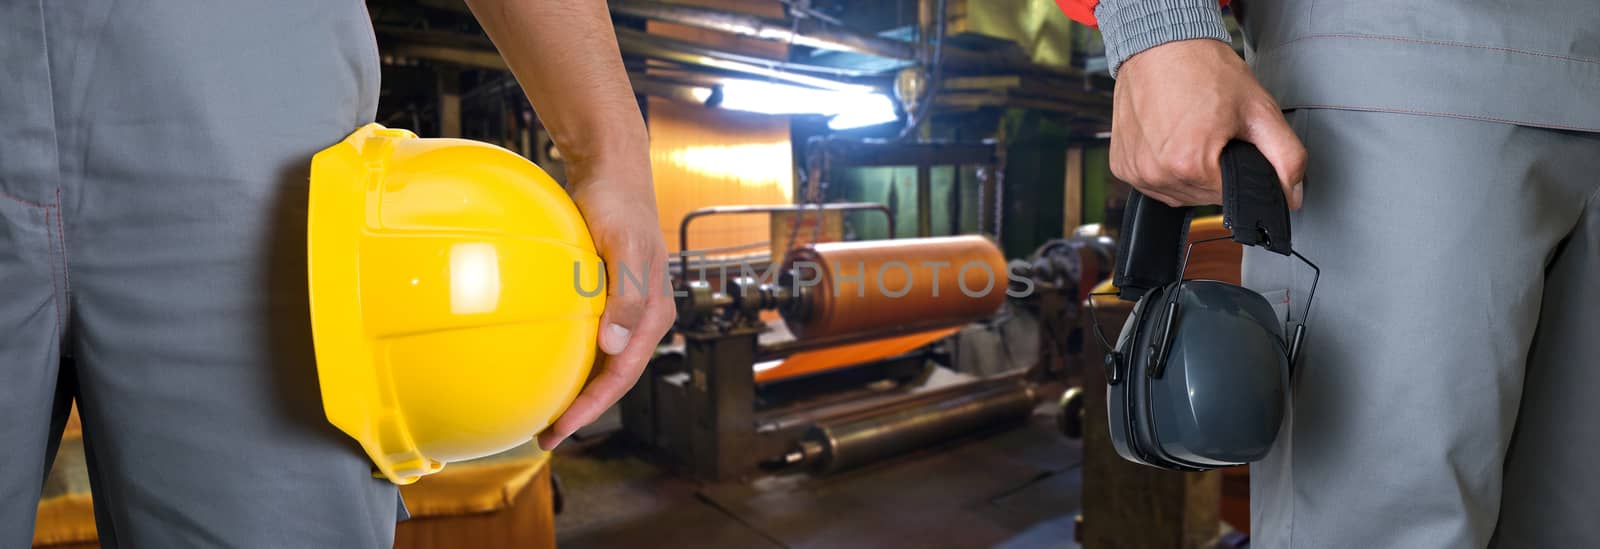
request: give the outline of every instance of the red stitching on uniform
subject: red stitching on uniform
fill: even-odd
[[[71,292],[69,258],[67,245],[64,230],[64,210],[61,205],[61,189],[57,186],[55,203],[57,232],[56,236],[60,244],[62,273],[63,279],[63,299],[65,303],[65,314],[70,316]]]
[[[55,307],[57,315],[58,334],[63,330],[65,325],[59,287],[57,281],[55,240],[52,238],[47,238],[47,243],[49,251],[52,286],[52,302]],[[48,237],[51,211],[50,207],[45,207],[45,223]]]
[[[0,196],[31,207],[43,209],[49,209],[51,206],[30,201],[5,192],[6,191],[0,191]]]
[[[1571,56],[1528,50],[1450,41],[1382,35],[1325,33],[1301,36],[1283,43],[1285,45],[1309,39],[1328,38],[1343,38],[1393,41],[1489,50],[1510,53],[1579,62],[1590,64],[1600,64],[1600,60],[1581,57]]]
[[[1279,107],[1284,110],[1289,110],[1301,108],[1346,110],[1421,115],[1448,117],[1545,128],[1570,131],[1591,132],[1600,132],[1600,128],[1585,127],[1521,120],[1508,119],[1486,116],[1458,113],[1369,106],[1318,104],[1295,104],[1287,106]]]

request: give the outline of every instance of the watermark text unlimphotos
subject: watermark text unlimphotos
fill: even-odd
[[[953,277],[960,293],[969,298],[986,297],[1004,283],[1006,295],[1015,298],[1025,298],[1035,291],[1032,279],[1007,268],[1003,276],[986,262],[970,261],[957,266],[947,261],[922,261],[914,265],[894,259],[870,268],[862,261],[852,265],[830,265],[831,292],[836,297],[852,288],[857,297],[865,297],[870,290],[892,299],[902,298],[914,292],[924,292],[934,298],[941,297],[942,277]],[[790,264],[795,276],[780,278],[780,265],[772,262],[759,272],[751,263],[744,261],[719,262],[714,268],[701,263],[697,268],[699,280],[707,280],[710,273],[715,271],[723,281],[733,276],[752,279],[763,285],[788,285],[792,291],[821,285],[824,280],[824,266],[816,262],[797,260]],[[687,290],[673,289],[674,270],[663,265],[632,265],[621,263],[614,265],[613,276],[619,280],[614,295],[649,295],[657,291],[671,291],[674,297],[687,297]],[[593,297],[606,290],[608,279],[606,263],[573,261],[573,289],[583,297]],[[919,270],[928,274],[926,288],[916,288]],[[686,252],[683,257],[702,257],[704,253]]]

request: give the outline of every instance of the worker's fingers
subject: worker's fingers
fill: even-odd
[[[1172,207],[1180,207],[1187,204],[1186,199],[1182,198],[1178,198],[1158,191],[1152,189],[1148,190],[1138,191],[1150,198],[1154,199]]]
[[[1222,146],[1226,141],[1226,134],[1213,133],[1209,134],[1196,134],[1168,141],[1158,154],[1150,155],[1152,165],[1145,172],[1158,174],[1150,185],[1163,193],[1190,205],[1217,204],[1221,201],[1221,175],[1218,160]]]
[[[624,351],[632,337],[632,333],[642,317],[649,299],[669,291],[664,285],[666,266],[664,254],[647,246],[639,246],[624,238],[623,250],[606,250],[607,290],[607,300],[600,326],[599,345],[604,354],[615,355]]]
[[[1302,203],[1302,186],[1307,159],[1306,149],[1291,128],[1277,106],[1268,100],[1244,107],[1243,118],[1244,126],[1241,137],[1255,145],[1275,168],[1290,209],[1298,210]]]
[[[1111,164],[1112,173],[1119,179],[1135,187],[1140,193],[1173,207],[1198,203],[1204,197],[1196,194],[1196,190],[1179,182],[1168,175],[1169,169],[1157,161],[1131,154],[1124,154],[1124,150],[1118,147],[1118,142],[1113,137]]]
[[[1215,188],[1206,186],[1203,182],[1206,170],[1197,163],[1192,167],[1187,164],[1174,167],[1163,164],[1154,164],[1146,168],[1142,173],[1158,175],[1144,177],[1143,184],[1135,185],[1141,192],[1172,207],[1220,203],[1220,192]],[[1210,164],[1216,164],[1215,159]]]
[[[556,421],[537,437],[541,448],[551,449],[580,428],[594,421],[632,387],[676,314],[667,269],[667,255],[658,220],[648,165],[643,156],[621,155],[616,162],[601,164],[580,161],[568,164],[569,173],[573,179],[568,188],[589,229],[599,255],[604,260],[607,278],[607,303],[599,322],[598,346],[603,355],[586,386]]]
[[[1224,125],[1209,122],[1194,124],[1173,132],[1171,136],[1158,142],[1149,142],[1143,135],[1131,130],[1120,135],[1113,135],[1111,147],[1111,172],[1148,196],[1174,207],[1190,205],[1217,204],[1221,202],[1221,173],[1218,159],[1221,149],[1233,132]]]
[[[670,326],[675,316],[675,309],[666,277],[667,262],[664,252],[654,245],[631,246],[624,237],[622,245],[604,252],[611,260],[607,262],[608,282],[607,304],[600,321],[599,347],[607,356],[600,362],[599,370],[580,394],[556,422],[539,436],[540,448],[552,449],[578,429],[594,421],[632,387],[652,354],[655,346]]]
[[[670,327],[676,315],[671,295],[658,293],[645,300],[639,320],[632,329],[634,335],[621,351],[605,358],[597,375],[591,379],[582,392],[555,423],[538,437],[540,447],[547,450],[554,448],[578,429],[594,421],[621,398],[633,385],[652,356],[656,345]]]

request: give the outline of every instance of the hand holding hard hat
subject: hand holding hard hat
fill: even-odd
[[[578,429],[589,424],[622,398],[638,379],[662,339],[676,320],[676,307],[668,278],[668,257],[659,222],[648,161],[619,163],[600,170],[582,169],[584,165],[571,158],[567,164],[568,190],[585,219],[596,247],[605,263],[608,295],[600,326],[599,348],[606,355],[586,387],[557,422],[538,436],[541,448],[551,449]],[[647,152],[640,150],[637,155],[618,155],[623,158],[648,158]],[[624,265],[629,272],[619,272]]]
[[[553,432],[561,438],[590,421],[630,387],[639,369],[610,365],[585,389],[598,342],[613,353],[609,363],[637,358],[639,368],[672,318],[635,307],[626,323],[649,337],[600,337],[601,327],[619,323],[599,285],[600,260],[591,228],[563,188],[529,161],[499,147],[460,139],[419,139],[412,133],[371,124],[314,157],[312,168],[308,252],[313,332],[325,410],[331,423],[360,442],[384,477],[403,485],[441,469],[445,463],[485,456],[522,444],[580,405],[585,409]],[[666,259],[657,229],[655,249],[631,242]],[[628,305],[671,296],[656,290]]]

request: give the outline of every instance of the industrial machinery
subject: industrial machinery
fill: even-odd
[[[1098,258],[1088,260],[1093,276],[1053,268],[1081,262],[1036,257],[1049,279],[1032,280],[1033,265],[1007,265],[1000,250],[984,236],[967,236],[840,242],[815,242],[776,254],[763,265],[701,262],[698,279],[679,280],[677,336],[661,346],[641,380],[623,401],[624,432],[691,476],[706,481],[734,480],[777,469],[801,469],[824,473],[847,469],[1000,425],[1015,424],[1030,416],[1039,400],[1055,397],[1041,386],[1040,366],[985,377],[960,374],[934,365],[950,365],[950,339],[962,326],[1005,318],[1015,306],[1006,303],[1035,299],[1017,287],[1040,288],[1043,295],[1065,290],[1073,296],[1057,302],[1079,303],[1078,282],[1100,274]],[[876,210],[893,217],[883,205],[857,203],[814,206],[726,207],[691,212],[680,226],[680,240],[686,240],[689,221],[707,214]],[[1071,253],[1094,257],[1103,246],[1069,246]],[[679,273],[693,274],[686,258]]]

